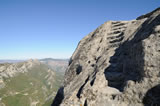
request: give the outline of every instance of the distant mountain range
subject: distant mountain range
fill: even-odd
[[[46,58],[42,59],[38,59],[41,61],[50,61],[48,60],[57,61],[69,61],[69,59],[59,59],[49,58]]]
[[[52,69],[58,72],[61,72],[61,74],[64,74],[66,69],[68,65],[69,59],[59,59],[49,58],[45,58],[43,59],[38,59],[39,61],[45,64],[46,64]],[[15,63],[24,62],[28,60],[13,60],[10,59],[6,60],[0,60],[0,63]]]
[[[27,60],[0,60],[0,63],[14,63],[23,62]]]
[[[0,59],[0,63],[14,63],[23,62],[28,60],[30,59],[21,59],[23,60],[17,59]],[[69,59],[62,59],[48,58],[45,58],[41,59],[37,59],[40,61],[52,61],[50,60],[55,61],[69,61]]]
[[[58,72],[59,72],[64,75],[66,68],[67,68],[69,59],[56,59],[50,58],[46,58],[44,59],[40,59],[39,61],[45,64],[46,64],[52,69]]]

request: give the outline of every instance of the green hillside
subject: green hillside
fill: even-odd
[[[0,90],[0,106],[2,105],[7,106],[50,106],[54,96],[55,96],[56,92],[60,85],[63,77],[59,74],[55,72],[52,70],[48,69],[48,66],[43,64],[37,64],[35,65],[29,69],[28,68],[28,72],[23,73],[19,73],[15,76],[11,78],[6,78],[4,79],[5,85],[5,87],[1,89]]]

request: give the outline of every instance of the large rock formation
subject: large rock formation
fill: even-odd
[[[135,20],[127,21],[109,21],[105,23],[92,32],[81,40],[76,50],[72,56],[70,60],[68,68],[65,75],[64,85],[60,88],[58,93],[52,104],[54,106],[118,106],[160,106],[160,42],[160,7],[152,12],[145,15],[139,17]]]

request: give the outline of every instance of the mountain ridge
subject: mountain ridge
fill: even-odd
[[[38,60],[34,59],[31,59],[23,62],[13,63],[6,63],[0,64],[0,106],[38,106],[46,106],[50,105],[53,98],[58,88],[61,84],[62,79],[62,75],[61,75],[48,67],[48,65],[42,63]]]

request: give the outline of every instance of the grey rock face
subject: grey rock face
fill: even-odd
[[[76,50],[73,54],[70,60],[65,76],[64,85],[57,94],[57,96],[53,102],[53,106],[117,106],[159,106],[160,98],[160,91],[159,87],[160,81],[160,9],[158,8],[152,12],[145,15],[139,17],[135,20],[127,21],[109,21],[105,23],[92,32],[81,40]]]

